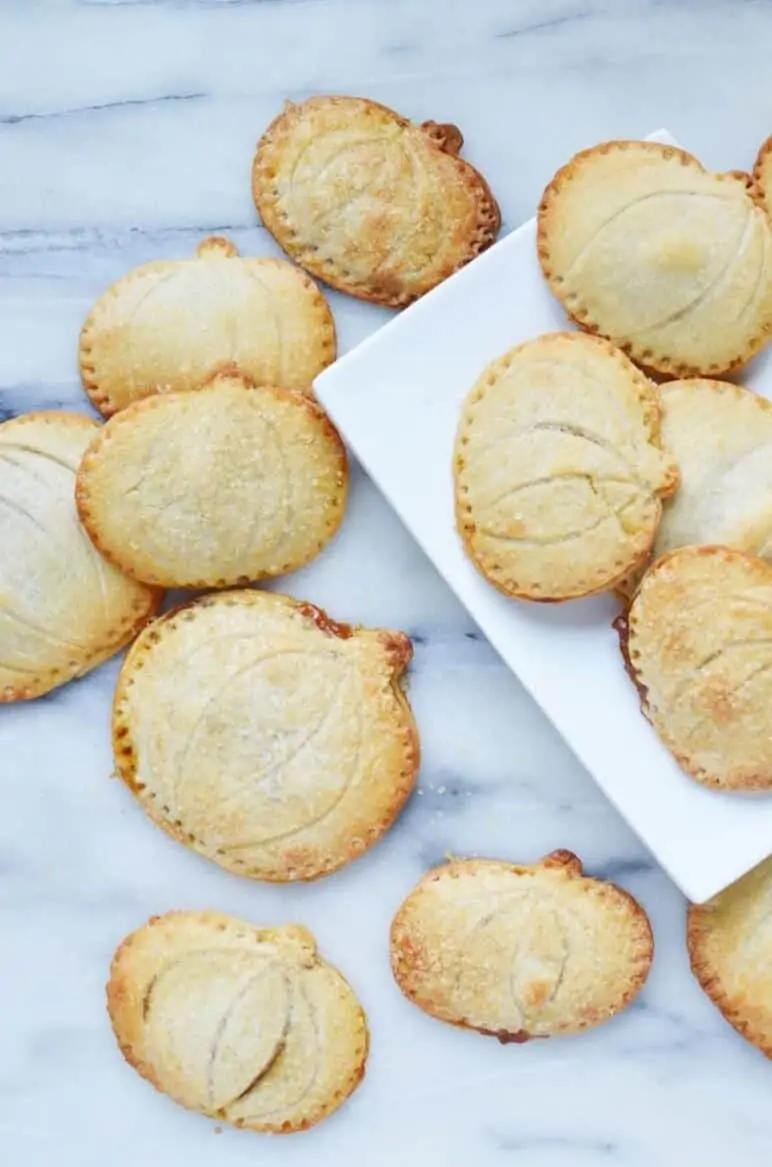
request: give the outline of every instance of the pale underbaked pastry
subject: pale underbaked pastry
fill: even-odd
[[[454,463],[457,525],[468,554],[483,575],[506,595],[537,600],[560,600],[583,596],[611,588],[647,557],[661,516],[662,498],[676,489],[677,471],[659,448],[660,411],[656,387],[620,352],[603,339],[576,333],[547,334],[514,348],[486,369],[465,400],[456,438]]]
[[[396,307],[416,299],[486,249],[496,237],[500,224],[499,208],[483,176],[457,156],[464,140],[456,127],[429,122],[417,127],[390,109],[366,99],[322,95],[298,104],[288,103],[259,141],[252,174],[253,197],[264,224],[291,258],[334,287],[358,297]]]
[[[80,335],[79,358],[83,384],[95,407],[107,417],[132,403],[155,393],[198,389],[222,366],[235,363],[254,381],[307,392],[314,377],[336,358],[334,319],[323,295],[307,275],[282,259],[241,257],[232,242],[217,236],[203,241],[192,260],[160,260],[132,269],[98,299],[85,322]]]
[[[754,168],[753,176],[768,216],[772,219],[772,135],[763,144],[759,151]]]
[[[368,1033],[365,1013],[345,978],[319,956],[313,936],[297,924],[259,930],[242,920],[210,911],[179,911],[153,918],[121,944],[114,957],[107,989],[108,1009],[116,1037],[127,1062],[158,1089],[183,1106],[229,1123],[261,1132],[288,1133],[309,1128],[336,1110],[363,1078],[368,1050]]]
[[[278,575],[300,567],[316,556],[339,528],[345,506],[348,474],[345,448],[323,409],[302,393],[252,384],[236,370],[217,375],[209,385],[195,392],[167,394],[139,401],[111,419],[98,433],[84,457],[77,480],[77,504],[83,525],[103,555],[136,579],[169,587],[225,586]]]
[[[703,989],[734,1028],[768,1057],[772,1057],[772,982],[769,977],[772,945],[772,858],[767,860],[705,904],[688,906],[687,942],[692,970]]]
[[[688,545],[723,544],[768,559],[772,558],[772,403],[750,391],[728,382],[702,379],[689,379],[666,383],[660,387],[660,399],[663,410],[661,436],[663,447],[679,468],[679,490],[667,500],[652,549],[652,560],[671,550]],[[630,597],[639,581],[639,575],[630,578],[619,591]]]
[[[679,548],[658,560],[644,576],[621,631],[623,650],[641,694],[644,714],[687,773],[705,785],[726,790],[759,790],[772,788],[772,739],[768,731],[772,692],[772,567],[761,559],[721,546]]]
[[[133,646],[120,675],[114,704],[113,735],[117,771],[155,822],[171,835],[235,874],[272,881],[310,880],[333,871],[362,854],[386,832],[413,790],[419,757],[418,735],[410,708],[399,681],[412,655],[411,641],[401,632],[360,630],[336,623],[317,607],[285,596],[245,589],[207,596],[158,620]]]
[[[79,523],[74,500],[75,477],[81,456],[99,427],[84,415],[62,412],[37,412],[18,417],[0,425],[0,703],[35,698],[95,667],[125,645],[157,610],[162,594],[122,575],[96,552]]]
[[[710,174],[686,151],[652,142],[611,141],[579,153],[560,170],[545,191],[538,213],[538,254],[546,279],[569,314],[585,329],[605,335],[642,365],[668,376],[715,375],[745,363],[768,340],[772,326],[772,231],[755,186],[746,174]]]
[[[582,876],[582,864],[572,852],[560,850],[529,866],[487,859],[455,860],[426,874],[399,908],[391,927],[391,963],[398,985],[410,1000],[435,1018],[510,1042],[575,1033],[605,1021],[628,1005],[644,985],[653,957],[652,932],[645,912],[629,894],[613,884]]]

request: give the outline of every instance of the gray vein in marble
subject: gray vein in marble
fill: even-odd
[[[35,112],[20,114],[0,114],[0,125],[11,126],[26,122],[69,117],[141,106],[155,106],[167,103],[186,102],[209,97],[205,92],[181,94],[170,94],[149,98],[128,99],[67,109]]]

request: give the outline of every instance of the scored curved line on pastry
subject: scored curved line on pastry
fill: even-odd
[[[298,835],[316,826],[331,815],[340,805],[356,784],[355,777],[361,777],[360,763],[362,751],[363,725],[361,702],[357,709],[357,744],[349,770],[332,802],[316,815],[302,823],[259,840],[233,844],[221,849],[224,853],[229,854],[258,847],[272,845]]]
[[[83,646],[82,641],[76,641],[61,637],[39,626],[6,607],[1,607],[0,612],[0,618],[6,618],[27,630],[54,644],[73,649],[80,650]]]
[[[181,269],[176,267],[171,271],[165,274],[158,272],[154,273],[156,277],[148,289],[135,304],[123,323],[123,327],[128,333],[128,348],[130,353],[135,344],[135,334],[132,327],[135,323],[140,310],[146,306],[147,301],[165,285],[179,276]],[[124,364],[124,373],[128,375],[129,383],[133,390],[137,384],[134,376],[135,364],[128,359]],[[125,275],[120,282],[123,286],[119,288],[115,285],[115,293],[116,297],[121,294],[129,277]],[[136,278],[142,278],[148,273],[136,273]]]
[[[698,680],[705,669],[715,662],[738,649],[754,646],[768,645],[772,648],[772,635],[761,637],[750,637],[733,641],[713,651],[692,667],[688,674],[682,677],[669,696],[669,702],[674,703],[679,702],[693,682]],[[734,693],[754,675],[757,669],[742,681],[732,681]]]
[[[736,249],[710,283],[685,305],[664,317],[635,330],[624,333],[626,337],[635,338],[645,332],[665,327],[684,319],[695,309],[708,302],[713,294],[721,288],[731,270],[740,258],[750,239],[751,233],[750,228],[756,224],[753,206],[748,211],[742,234]],[[742,311],[734,318],[739,321]]]
[[[290,1009],[290,1017],[285,1048],[292,1026],[296,1003],[300,996],[304,1002],[313,1038],[313,1059],[310,1073],[295,1093],[283,1098],[281,1106],[264,1109],[249,1110],[249,1115],[263,1119],[295,1108],[306,1099],[317,1083],[321,1066],[321,1043],[316,1011],[296,975],[293,979],[293,997]],[[304,1046],[307,1050],[311,1044],[306,1038]],[[248,1094],[243,1101],[248,1100]]]
[[[480,526],[479,530],[482,535],[495,541],[508,544],[541,547],[553,546],[567,543],[590,534],[606,523],[616,520],[621,524],[620,515],[637,500],[633,498],[624,503],[616,510],[608,512],[587,526],[564,534],[538,538],[534,536],[521,536],[498,534],[488,527]],[[580,476],[585,477],[591,482],[588,476]]]
[[[225,676],[217,690],[209,695],[205,703],[201,708],[182,748],[177,754],[174,777],[171,788],[172,797],[176,800],[182,776],[182,768],[191,750],[196,735],[203,721],[209,714],[212,708],[221,698],[233,681],[255,669],[280,657],[297,656],[311,656],[322,657],[330,655],[320,652],[314,653],[301,649],[282,649],[266,653],[237,668]],[[226,639],[242,641],[247,638],[237,634],[231,634],[204,642],[198,646],[198,652],[211,643],[221,643]]]
[[[568,279],[576,265],[584,256],[588,249],[594,245],[600,235],[608,226],[631,210],[645,202],[655,199],[665,197],[688,198],[700,198],[713,201],[717,200],[730,204],[732,200],[718,193],[698,192],[678,190],[667,190],[650,192],[637,198],[618,209],[596,229],[592,236],[588,239],[566,269],[563,278]]]
[[[766,673],[772,670],[772,661],[768,661],[756,666],[741,682],[733,683],[732,690],[732,695],[735,696],[745,688],[754,680],[761,675]],[[710,710],[703,713],[700,717],[696,718],[690,726],[686,728],[686,736],[687,740],[691,739],[705,724],[709,720],[713,720],[715,716]]]
[[[223,1015],[218,1025],[212,1044],[207,1067],[207,1090],[209,1106],[217,1107],[214,1076],[218,1054],[229,1021],[232,1017],[234,1010],[248,994],[258,980],[263,978],[272,966],[278,966],[278,971],[284,982],[288,998],[290,993],[289,979],[280,967],[280,962],[268,960],[264,968],[257,970],[240,989]],[[233,1098],[219,1104],[220,1107],[231,1105],[239,1101],[259,1086],[261,1079],[274,1068],[278,1058],[282,1053],[291,1021],[291,1011],[288,999],[285,1007],[284,1017],[281,1029],[271,1054],[255,1072],[245,1088]]]
[[[41,448],[18,442],[3,442],[0,446],[0,452],[1,456],[7,456],[9,450],[16,450],[20,452],[27,453],[39,458],[57,465],[73,474],[77,472],[79,462],[73,463],[48,451]],[[94,425],[94,432],[99,428]]]

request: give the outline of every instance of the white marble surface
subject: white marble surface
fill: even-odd
[[[334,548],[288,584],[295,594],[328,606],[336,617],[403,626],[418,642],[411,689],[426,752],[419,794],[384,843],[347,871],[308,888],[265,887],[230,877],[163,837],[110,775],[108,716],[116,662],[39,702],[0,711],[0,1163],[39,1167],[216,1167],[326,1165],[474,1167],[661,1167],[698,1161],[702,1167],[757,1167],[770,1161],[772,1066],[731,1032],[691,980],[683,947],[683,902],[484,642],[367,481],[357,476],[343,533]],[[0,19],[0,417],[47,405],[86,409],[75,369],[75,337],[86,310],[104,285],[143,259],[188,254],[206,231],[229,232],[248,254],[274,251],[250,205],[248,174],[253,141],[284,99],[322,90],[364,93],[416,117],[457,121],[467,136],[467,155],[487,172],[510,229],[528,216],[547,177],[573,149],[610,135],[638,136],[663,123],[712,166],[745,167],[768,132],[772,6],[762,0],[474,0],[241,0],[32,2],[1,0]],[[122,935],[153,913],[177,906],[214,906],[264,923],[303,919],[359,991],[372,1020],[373,1052],[365,1085],[335,1118],[308,1134],[279,1140],[225,1130],[176,1108],[123,1066],[106,1021],[102,991],[111,952]],[[531,859],[557,846],[573,847],[593,872],[618,879],[643,901],[656,927],[657,957],[648,987],[628,1014],[584,1037],[516,1048],[455,1031],[424,1017],[402,1000],[387,971],[387,927],[393,909],[423,870],[450,850]],[[343,348],[370,333],[387,314],[333,296]]]

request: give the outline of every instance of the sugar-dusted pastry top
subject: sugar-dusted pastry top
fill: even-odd
[[[569,599],[608,589],[647,557],[661,516],[662,497],[671,493],[677,484],[677,470],[659,448],[660,410],[656,388],[622,353],[604,340],[579,333],[552,333],[537,338],[513,349],[486,368],[464,402],[456,438],[454,463],[457,525],[467,552],[480,571],[505,594],[537,600]]]
[[[768,1057],[772,1057],[772,980],[769,975],[772,957],[772,859],[768,859],[707,903],[690,905],[688,912],[687,941],[692,971],[705,991],[733,1027]]]
[[[157,610],[161,594],[128,578],[106,562],[93,546],[79,523],[74,501],[75,477],[83,453],[98,430],[97,424],[82,414],[59,412],[28,413],[0,425],[0,702],[34,698],[90,670],[124,646]]]
[[[253,197],[264,223],[290,257],[329,284],[355,296],[393,306],[405,305],[429,290],[492,244],[500,225],[499,209],[483,176],[458,156],[463,140],[457,128],[430,122],[418,127],[390,109],[366,99],[323,95],[298,104],[288,103],[259,141],[252,174]]]
[[[166,394],[139,401],[111,419],[96,435],[83,460],[77,483],[77,502],[82,522],[95,544],[113,563],[137,579],[169,587],[222,587],[287,573],[312,560],[336,532],[345,508],[348,473],[344,445],[321,407],[303,394],[270,386],[256,386],[237,371],[217,375],[207,386],[195,392]]]
[[[214,912],[178,911],[152,919],[123,942],[115,954],[107,989],[108,1007],[115,1035],[128,1063],[160,1090],[180,1104],[214,1118],[257,1131],[285,1133],[307,1129],[337,1109],[354,1090],[363,1076],[368,1049],[366,1014],[343,976],[319,956],[313,936],[297,924],[259,930],[244,921]]]
[[[387,830],[413,790],[419,759],[418,733],[399,680],[413,653],[405,634],[339,626],[314,605],[254,589],[211,594],[160,619],[135,643],[121,670],[114,706],[113,729],[116,769],[148,813],[169,834],[236,874],[273,881],[312,879],[335,870],[366,851]]]
[[[729,790],[763,790],[772,788],[772,739],[769,733],[769,711],[772,704],[772,566],[758,558],[723,546],[683,547],[662,557],[646,573],[631,606],[623,636],[630,666],[641,693],[644,713],[686,772],[707,786]]]
[[[235,364],[256,383],[308,391],[314,377],[335,359],[336,348],[334,322],[324,296],[308,276],[288,262],[273,258],[241,257],[233,244],[222,237],[205,239],[191,260],[157,260],[129,271],[97,300],[84,324],[80,336],[79,358],[83,385],[97,409],[108,416],[152,394],[201,388],[223,365]]]
[[[583,328],[606,336],[642,365],[669,376],[716,375],[741,365],[765,344],[772,330],[772,231],[757,189],[747,174],[710,174],[693,156],[677,148],[652,142],[611,141],[579,153],[560,170],[545,191],[538,215],[538,252],[543,271],[556,297]]]
[[[653,954],[652,932],[644,911],[630,895],[613,884],[583,876],[581,862],[570,851],[556,851],[532,866],[487,859],[454,860],[426,874],[399,908],[391,928],[391,966],[400,988],[411,1001],[438,1019],[498,1037],[502,1042],[522,1042],[532,1038],[574,1033],[607,1020],[631,1002],[646,981]]]

